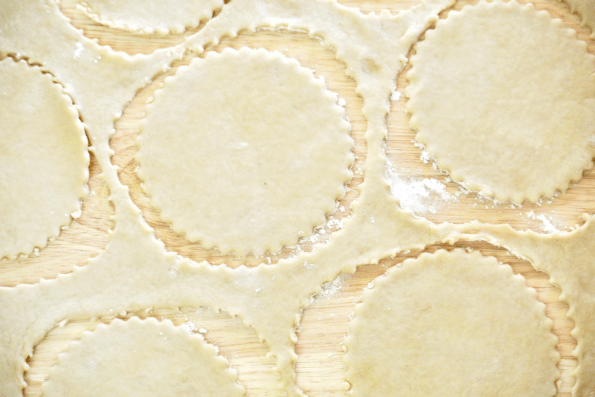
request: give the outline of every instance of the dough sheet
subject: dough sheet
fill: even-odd
[[[82,0],[78,6],[93,20],[103,25],[129,31],[149,34],[154,33],[162,34],[173,33],[183,33],[186,29],[197,27],[201,21],[211,18],[214,12],[222,7],[224,0],[168,0],[166,4],[157,0]]]
[[[224,254],[232,251],[241,256],[251,253],[261,255],[268,251],[277,252],[285,246],[295,245],[299,238],[310,236],[314,227],[323,225],[327,215],[337,209],[336,201],[345,195],[345,185],[351,178],[353,139],[349,136],[350,126],[336,95],[327,90],[323,81],[314,77],[311,71],[278,53],[243,48],[238,51],[227,49],[221,53],[209,52],[205,58],[194,58],[190,65],[177,70],[175,76],[166,79],[163,88],[155,92],[153,102],[146,107],[146,118],[140,123],[139,148],[136,158],[139,165],[138,174],[144,182],[144,188],[163,220],[170,223],[173,229],[193,242],[199,241],[207,248],[217,247]]]
[[[168,320],[160,322],[154,319],[140,320],[137,316],[125,321],[116,319],[109,325],[101,324],[92,332],[85,332],[80,341],[72,342],[67,351],[59,356],[58,364],[51,369],[49,380],[43,384],[44,397],[63,397],[75,395],[94,397],[120,396],[139,397],[217,397],[221,396],[240,397],[245,395],[245,389],[237,383],[235,372],[229,369],[227,361],[216,353],[215,347],[206,343],[201,335],[193,334],[181,327],[176,327]]]
[[[416,45],[416,53],[411,59],[412,68],[407,75],[410,83],[405,92],[410,98],[407,108],[411,115],[410,126],[417,131],[416,138],[435,159],[438,166],[467,188],[502,202],[510,201],[521,203],[525,200],[535,202],[544,197],[550,198],[558,191],[566,191],[571,181],[580,180],[583,171],[592,168],[595,151],[595,57],[586,52],[586,43],[575,38],[576,31],[563,27],[561,20],[553,20],[546,11],[537,12],[531,5],[522,6],[514,1],[508,3],[494,2],[465,7],[459,12],[452,11],[447,18],[438,22],[435,29],[427,31],[424,40]]]
[[[17,62],[8,56],[0,62],[0,173],[0,258],[15,258],[21,254],[28,255],[36,248],[44,248],[49,239],[59,235],[61,227],[68,226],[72,219],[71,214],[80,212],[81,200],[86,196],[89,173],[89,156],[84,128],[70,97],[64,94],[62,86],[52,81],[52,75],[43,73],[39,67],[31,67],[23,60]]]
[[[345,379],[352,385],[353,396],[552,396],[556,393],[555,383],[559,375],[556,365],[560,358],[556,350],[557,338],[551,333],[552,323],[545,315],[544,305],[536,300],[535,290],[526,287],[524,277],[514,274],[509,266],[500,264],[494,257],[484,257],[476,251],[469,253],[459,249],[451,252],[442,250],[432,254],[424,253],[416,259],[410,259],[390,269],[387,274],[376,279],[373,286],[363,293],[363,302],[356,306],[355,315],[349,326],[349,337],[346,341],[347,353],[344,359],[348,369]]]
[[[456,226],[449,224],[435,225],[400,209],[384,176],[385,165],[384,142],[390,94],[395,90],[395,78],[404,66],[407,54],[420,35],[438,19],[438,13],[454,3],[450,0],[430,0],[396,15],[386,13],[364,15],[329,1],[253,0],[231,1],[197,33],[189,37],[183,44],[146,55],[129,56],[97,44],[72,27],[53,0],[5,0],[0,6],[0,52],[24,55],[52,73],[73,99],[85,122],[92,147],[110,190],[115,212],[115,225],[105,250],[86,265],[69,274],[34,284],[0,289],[0,375],[0,391],[6,397],[20,397],[24,386],[23,373],[27,368],[26,358],[50,329],[63,320],[80,320],[124,311],[133,312],[150,308],[207,307],[241,317],[269,346],[280,376],[278,389],[291,397],[304,395],[295,384],[295,329],[302,309],[308,306],[311,296],[321,290],[321,285],[334,279],[341,273],[353,273],[357,266],[373,263],[406,250],[422,249],[431,243],[483,238],[509,246],[519,255],[529,258],[535,266],[547,272],[558,282],[571,309],[570,315],[577,325],[574,335],[579,340],[576,397],[593,394],[595,334],[590,290],[595,281],[592,222],[572,233],[548,237],[514,232],[506,228],[475,224]],[[268,266],[230,268],[191,261],[165,249],[130,198],[127,188],[119,181],[116,167],[111,164],[109,140],[113,134],[114,124],[136,92],[186,54],[201,53],[224,37],[233,37],[243,30],[254,31],[260,28],[304,30],[336,51],[337,58],[345,63],[345,72],[357,82],[357,91],[364,99],[363,113],[367,121],[367,154],[359,197],[352,205],[352,214],[330,240],[312,252]],[[510,274],[500,279],[508,290],[517,292],[524,297],[530,296]],[[505,295],[490,287],[485,291],[505,299]],[[176,360],[183,358],[185,352],[178,350],[171,355]],[[550,352],[552,342],[548,340],[543,348]],[[536,338],[543,337],[542,329],[533,333]],[[562,243],[551,246],[553,237]],[[291,66],[296,61],[283,61]],[[158,99],[151,106],[159,106]]]
[[[555,233],[547,235],[538,234],[531,231],[515,233],[509,225],[482,225],[475,223],[460,226],[459,230],[464,234],[452,238],[481,239],[506,248],[515,254],[530,261],[536,269],[546,272],[550,277],[550,283],[560,286],[562,293],[560,299],[569,305],[568,316],[576,323],[572,334],[578,343],[576,351],[578,359],[578,365],[575,371],[576,381],[572,395],[581,396],[591,396],[595,388],[595,286],[595,246],[594,242],[595,218],[585,215],[585,224],[575,231],[568,233]]]

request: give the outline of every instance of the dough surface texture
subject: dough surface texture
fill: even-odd
[[[245,389],[237,383],[235,371],[229,370],[227,360],[217,355],[214,346],[207,344],[200,335],[192,334],[180,327],[176,327],[168,320],[159,323],[156,319],[141,320],[136,316],[127,321],[115,320],[109,325],[100,324],[94,332],[85,332],[80,342],[72,342],[67,351],[59,356],[58,364],[51,369],[49,379],[43,386],[45,397],[65,397],[70,396],[107,397],[119,396],[136,397],[217,397],[221,396],[240,397],[245,395]]]
[[[556,365],[560,358],[555,349],[557,338],[551,333],[552,323],[545,315],[545,306],[536,300],[535,291],[526,287],[523,276],[515,276],[509,266],[499,264],[494,257],[484,257],[478,252],[467,253],[459,249],[451,252],[441,251],[405,261],[401,267],[393,267],[383,276],[375,280],[375,287],[364,292],[362,303],[356,306],[354,320],[350,323],[349,336],[345,343],[348,350],[345,359],[348,368],[346,379],[351,383],[354,396],[546,396],[553,396],[556,391],[554,383],[559,375]]]
[[[548,235],[538,234],[532,231],[516,232],[508,225],[480,225],[476,222],[460,226],[464,239],[482,239],[507,249],[519,256],[531,261],[536,270],[546,272],[550,277],[550,283],[559,286],[562,291],[560,300],[569,304],[568,316],[576,323],[571,335],[578,341],[577,350],[578,365],[574,373],[576,380],[572,395],[590,397],[595,389],[595,281],[595,246],[594,242],[595,230],[595,216],[585,217],[585,224],[571,233],[553,233]]]
[[[158,0],[83,0],[80,5],[89,18],[99,23],[111,27],[136,32],[149,34],[153,33],[166,34],[171,32],[180,33],[187,29],[198,26],[201,21],[212,17],[215,10],[221,8],[223,4],[223,0],[169,0],[165,3]]]
[[[209,52],[205,59],[195,58],[188,67],[179,69],[174,77],[166,79],[163,88],[154,93],[154,102],[147,106],[139,137],[138,173],[152,202],[164,221],[169,222],[177,233],[183,233],[189,241],[199,241],[208,248],[217,247],[223,254],[232,251],[241,256],[251,253],[259,256],[267,251],[278,252],[283,246],[296,244],[299,238],[311,235],[313,228],[325,223],[325,215],[336,210],[336,200],[344,196],[346,183],[350,180],[353,142],[343,108],[337,105],[337,96],[326,89],[323,81],[315,78],[311,71],[279,53],[243,48],[238,51],[227,49],[221,53]]]
[[[0,62],[0,168],[0,258],[13,258],[21,254],[29,254],[36,248],[46,247],[48,239],[58,236],[62,227],[71,224],[71,214],[81,210],[81,201],[87,193],[89,157],[84,129],[70,98],[64,94],[62,86],[53,82],[51,75],[42,73],[38,67],[31,67],[24,61],[15,62],[12,58],[6,58]]]
[[[586,52],[586,43],[575,38],[575,32],[563,26],[560,20],[553,20],[546,11],[537,12],[531,5],[522,6],[515,2],[506,3],[495,2],[464,7],[461,12],[451,12],[446,19],[438,21],[435,29],[426,32],[425,40],[416,45],[417,53],[411,58],[412,68],[408,74],[410,82],[406,92],[410,99],[406,107],[411,114],[410,126],[417,131],[416,140],[424,145],[441,169],[448,171],[453,179],[470,189],[503,202],[510,200],[521,204],[525,199],[535,203],[542,197],[552,197],[557,190],[565,191],[571,181],[579,181],[583,171],[591,168],[595,149],[595,58]]]
[[[0,2],[0,52],[22,54],[52,73],[73,99],[84,120],[101,175],[109,190],[109,198],[114,210],[114,226],[104,251],[79,268],[50,280],[26,279],[29,284],[0,289],[0,393],[7,397],[22,397],[28,356],[53,327],[65,320],[82,321],[117,313],[136,313],[151,309],[179,307],[219,309],[239,318],[265,340],[279,375],[277,387],[272,392],[291,397],[304,397],[296,381],[296,327],[313,294],[342,273],[354,273],[359,265],[373,264],[408,250],[420,250],[437,242],[485,239],[510,247],[518,255],[530,259],[537,269],[546,271],[564,292],[561,299],[570,305],[569,316],[576,324],[578,370],[574,396],[589,397],[595,389],[595,261],[595,217],[574,232],[543,236],[477,224],[433,224],[400,209],[396,198],[391,196],[385,176],[386,160],[384,143],[387,135],[386,116],[390,109],[389,99],[395,88],[395,79],[406,63],[405,57],[422,33],[437,20],[440,12],[454,3],[450,0],[428,0],[398,14],[383,13],[365,15],[331,1],[255,0],[231,1],[199,31],[189,36],[184,43],[145,55],[130,56],[93,42],[71,26],[55,0],[4,0]],[[186,55],[201,54],[224,38],[233,38],[240,32],[251,34],[262,28],[298,30],[320,38],[345,66],[345,73],[357,83],[357,94],[363,98],[362,114],[366,122],[366,155],[362,170],[364,179],[341,230],[334,232],[330,241],[271,266],[239,267],[214,266],[205,261],[198,263],[169,252],[145,221],[141,211],[131,199],[130,190],[119,180],[118,169],[110,160],[113,153],[110,144],[118,119],[138,92]]]
[[[0,3],[0,50],[7,52],[27,54],[32,61],[41,63],[65,84],[79,107],[114,207],[115,225],[105,250],[83,267],[54,279],[0,290],[0,373],[10,375],[0,377],[0,388],[6,397],[22,397],[27,357],[53,326],[66,319],[89,319],[111,313],[144,311],[148,308],[207,307],[241,317],[268,345],[279,375],[278,392],[289,397],[304,396],[296,383],[295,329],[301,313],[324,283],[331,281],[341,273],[354,273],[356,267],[408,249],[419,249],[447,237],[449,233],[400,209],[395,198],[389,195],[385,178],[384,139],[386,135],[385,123],[395,79],[405,63],[404,58],[421,33],[437,20],[440,11],[452,4],[453,0],[429,0],[398,14],[367,15],[326,1],[252,0],[232,1],[225,5],[219,15],[180,45],[133,56],[114,51],[87,38],[64,17],[57,2],[42,0],[7,0]],[[334,49],[337,58],[345,64],[345,73],[357,82],[357,93],[366,100],[361,112],[366,120],[366,160],[362,167],[365,179],[351,214],[340,231],[333,233],[331,242],[273,266],[239,267],[235,269],[190,261],[167,251],[144,220],[141,212],[131,199],[129,189],[119,181],[118,170],[111,162],[114,123],[139,90],[186,53],[200,53],[211,44],[241,31],[254,32],[260,28],[307,31],[323,39],[325,47]],[[36,26],[34,41],[30,26]]]

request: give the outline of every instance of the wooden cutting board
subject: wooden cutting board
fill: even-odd
[[[348,396],[344,375],[342,343],[354,305],[360,302],[363,288],[389,268],[423,252],[433,252],[440,248],[452,248],[438,244],[421,251],[382,260],[378,265],[361,266],[354,275],[344,275],[325,286],[322,293],[316,296],[312,305],[306,309],[299,330],[296,351],[299,357],[296,367],[298,384],[309,396]],[[36,256],[0,262],[0,285],[9,287],[22,283],[37,283],[41,278],[51,279],[62,273],[69,273],[75,265],[84,266],[88,258],[98,255],[107,243],[113,210],[108,203],[109,190],[98,176],[101,171],[92,157],[89,187],[92,194],[83,202],[83,215]],[[509,223],[517,229],[532,229],[541,233],[550,226],[564,230],[583,223],[581,213],[595,213],[595,172],[587,172],[582,180],[550,203],[519,207],[508,204],[495,205],[472,194],[464,195],[456,202],[442,203],[431,211],[422,211],[424,216],[435,222],[464,222],[476,219],[492,223]],[[178,312],[159,310],[133,314],[143,317],[169,318],[177,324],[185,324],[219,347],[222,355],[227,357],[251,396],[280,396],[275,387],[278,377],[273,370],[275,360],[267,357],[267,343],[260,343],[254,330],[243,325],[241,319],[204,309],[199,311],[183,308]],[[361,113],[362,100],[355,92],[355,82],[345,75],[344,65],[336,59],[333,51],[305,33],[285,31],[262,31],[254,33],[242,33],[234,39],[225,39],[218,45],[207,49],[219,51],[226,47],[238,48],[245,46],[275,50],[299,60],[303,66],[312,68],[317,76],[323,76],[328,87],[346,101],[346,112],[351,123],[357,159],[350,188],[355,189],[362,181],[361,166],[365,160],[366,148],[364,137],[366,122]],[[204,260],[236,267],[245,262],[252,266],[269,259],[273,263],[292,252],[287,249],[280,254],[261,259],[251,257],[243,261],[231,255],[223,255],[188,242],[160,220],[141,188],[135,173],[135,139],[145,103],[160,82],[190,60],[188,56],[138,94],[124,111],[122,118],[116,124],[116,133],[110,144],[115,152],[113,162],[120,167],[120,181],[129,187],[132,199],[141,209],[145,218],[169,250],[198,261]],[[547,314],[554,322],[553,332],[560,338],[558,349],[561,354],[559,396],[568,396],[574,380],[571,373],[576,364],[570,352],[577,346],[570,333],[574,325],[566,316],[567,305],[558,300],[560,290],[550,285],[546,274],[536,271],[528,262],[518,259],[506,251],[482,242],[454,244],[479,250],[485,255],[492,255],[526,278],[527,284],[537,289],[539,300],[546,304]],[[460,189],[430,164],[420,160],[421,150],[412,143],[415,135],[409,128],[404,106],[407,98],[395,96],[388,119],[387,156],[399,173],[415,183],[429,177],[445,181],[450,193]],[[63,0],[61,7],[74,26],[82,30],[87,37],[97,39],[99,43],[130,54],[147,53],[182,42],[186,36],[201,29],[203,25],[188,32],[168,36],[138,35],[104,27],[90,20],[76,8],[76,0]],[[40,386],[57,357],[72,341],[80,338],[81,333],[116,317],[129,318],[133,313],[120,313],[89,321],[58,325],[36,347],[25,377],[28,385],[25,396],[41,396]],[[578,16],[572,14],[564,3],[541,0],[535,3],[537,9],[545,9],[578,31],[578,37],[589,42],[589,51],[595,54],[595,41],[588,39],[589,31],[580,27]],[[418,4],[418,0],[367,1],[343,0],[343,4],[358,8],[365,13],[387,9],[394,13]],[[347,206],[357,197],[357,190],[351,190],[340,204]],[[408,82],[402,73],[398,80],[398,91],[402,92]],[[311,243],[304,242],[301,249],[311,250]],[[459,9],[469,1],[459,1],[454,8]],[[340,219],[347,214],[334,216]]]

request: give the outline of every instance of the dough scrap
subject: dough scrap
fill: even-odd
[[[411,98],[406,108],[412,114],[410,125],[417,133],[416,138],[436,160],[438,166],[450,173],[452,178],[466,187],[503,202],[510,200],[517,203],[527,200],[535,203],[542,197],[552,197],[557,190],[565,191],[571,181],[579,181],[583,171],[592,168],[595,151],[595,57],[586,52],[586,43],[576,39],[574,30],[563,27],[561,20],[552,20],[546,11],[537,12],[531,5],[520,6],[517,2],[504,3],[500,1],[488,3],[482,1],[475,6],[466,6],[459,12],[451,12],[446,19],[438,22],[435,29],[426,32],[425,40],[416,45],[417,53],[411,60],[412,68],[408,74],[410,84],[405,93]]]
[[[573,12],[577,12],[581,17],[582,23],[587,26],[591,27],[591,38],[595,38],[595,0],[565,0],[569,4]]]
[[[556,365],[560,358],[556,350],[557,338],[551,333],[552,323],[545,315],[544,305],[536,300],[534,290],[526,287],[522,276],[514,275],[509,266],[499,264],[494,257],[484,257],[478,252],[467,253],[458,249],[451,252],[441,251],[405,261],[401,267],[393,267],[382,277],[376,280],[374,288],[364,292],[362,303],[356,306],[354,319],[349,326],[349,336],[345,343],[348,350],[344,359],[348,367],[346,378],[352,385],[353,396],[540,396],[552,396],[556,393],[555,382],[559,375]]]
[[[201,21],[211,18],[215,10],[220,9],[223,4],[223,0],[169,0],[164,8],[163,1],[155,0],[84,0],[78,5],[88,17],[100,24],[133,32],[152,34],[153,33],[163,34],[174,33],[181,33],[190,28],[197,27]]]
[[[311,70],[301,67],[297,61],[265,50],[254,50],[244,47],[238,51],[226,49],[220,53],[209,52],[204,59],[196,57],[188,67],[180,68],[174,77],[165,79],[163,88],[154,93],[154,102],[146,106],[146,118],[140,123],[139,148],[136,158],[139,164],[138,175],[144,182],[145,190],[164,221],[171,223],[175,232],[184,234],[189,241],[200,241],[207,248],[217,247],[223,253],[234,252],[241,256],[251,253],[259,256],[267,251],[277,252],[284,246],[294,245],[299,238],[311,235],[313,228],[324,223],[326,214],[335,211],[336,203],[346,192],[345,185],[351,178],[350,166],[355,159],[351,151],[354,145],[343,108],[337,105],[337,96],[327,90],[323,81],[315,78]]]
[[[181,327],[176,327],[168,320],[160,322],[153,318],[141,320],[136,316],[127,321],[115,320],[109,325],[100,324],[94,332],[85,332],[80,342],[72,342],[67,351],[58,356],[58,364],[50,370],[49,380],[42,385],[45,397],[79,396],[100,397],[124,396],[131,397],[173,397],[186,396],[217,397],[221,396],[240,397],[245,395],[245,389],[238,384],[235,371],[229,370],[227,360],[217,355],[215,347],[206,343],[201,335],[191,333]]]
[[[72,219],[71,214],[81,210],[81,199],[86,196],[89,173],[89,157],[85,132],[70,98],[63,93],[62,86],[53,82],[51,75],[42,73],[38,67],[31,67],[24,61],[15,61],[11,58],[0,61],[0,171],[0,259],[7,257],[13,259],[20,254],[29,254],[36,248],[45,247],[49,239],[59,235],[61,227],[69,225]]]

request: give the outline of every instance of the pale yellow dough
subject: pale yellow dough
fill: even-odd
[[[11,58],[6,58],[0,62],[0,150],[0,259],[6,257],[13,258],[21,254],[29,254],[36,248],[44,248],[49,238],[58,236],[62,227],[70,224],[72,214],[81,210],[81,200],[87,193],[89,157],[84,129],[70,98],[64,94],[61,86],[53,82],[51,75],[42,73],[38,67],[31,67],[24,61],[16,62]]]
[[[205,59],[195,58],[189,66],[178,70],[175,76],[165,80],[163,89],[155,92],[154,102],[147,106],[139,137],[138,173],[153,204],[164,220],[171,223],[174,230],[185,235],[189,241],[199,241],[208,248],[217,247],[223,254],[232,251],[239,255],[279,251],[283,246],[296,244],[299,238],[311,235],[313,228],[325,223],[325,215],[336,210],[336,200],[345,194],[345,185],[351,178],[350,166],[354,159],[351,150],[354,144],[343,108],[337,104],[338,97],[326,89],[323,81],[315,78],[311,70],[301,67],[297,61],[277,53],[243,48],[238,51],[227,49],[221,53],[209,52]]]
[[[570,182],[580,180],[583,171],[592,167],[595,151],[595,58],[586,52],[586,43],[575,38],[575,31],[563,27],[561,20],[552,20],[546,11],[537,12],[531,5],[522,6],[515,2],[505,3],[496,1],[465,7],[459,12],[452,11],[447,18],[438,22],[435,29],[427,32],[423,41],[416,45],[417,54],[410,59],[413,66],[408,75],[410,82],[406,92],[409,97],[408,110],[412,115],[410,125],[417,132],[416,140],[424,145],[441,169],[448,171],[453,179],[466,187],[498,200],[520,203],[526,200],[536,202],[542,197],[552,197],[557,190],[566,191]]]
[[[405,261],[401,267],[392,267],[386,275],[375,280],[375,287],[364,291],[362,303],[356,306],[354,320],[350,323],[345,362],[348,367],[346,378],[351,384],[354,397],[383,396],[483,396],[501,396],[547,397],[556,394],[555,382],[559,375],[556,365],[560,358],[555,348],[558,339],[551,333],[552,323],[545,315],[545,306],[537,301],[535,291],[526,287],[522,276],[515,276],[509,266],[501,265],[494,257],[483,257],[477,252],[468,253],[459,249],[451,252],[441,251]]]
[[[20,53],[43,65],[63,83],[81,111],[115,211],[115,226],[105,250],[87,265],[69,274],[34,284],[0,289],[0,393],[7,397],[22,397],[24,388],[23,373],[28,367],[26,358],[51,327],[66,319],[86,319],[111,313],[180,306],[198,308],[204,306],[238,316],[266,340],[280,376],[277,393],[293,397],[303,396],[295,381],[295,327],[300,322],[301,311],[324,283],[334,279],[341,273],[353,273],[357,266],[373,263],[406,250],[419,249],[436,242],[483,238],[507,246],[553,276],[570,306],[569,315],[576,325],[578,370],[574,396],[590,396],[595,389],[594,253],[595,218],[573,233],[544,236],[516,232],[508,227],[492,227],[484,225],[434,225],[399,209],[396,199],[390,195],[385,175],[384,143],[389,99],[411,46],[425,29],[437,20],[439,12],[452,4],[452,0],[429,0],[399,14],[364,15],[331,1],[245,0],[228,2],[220,13],[182,45],[133,57],[102,47],[71,27],[54,0],[3,0],[0,5],[0,49],[5,52]],[[192,262],[167,251],[145,222],[110,161],[114,122],[138,91],[185,52],[201,52],[224,37],[233,37],[240,31],[254,31],[260,27],[302,30],[322,39],[345,65],[345,72],[357,81],[357,93],[365,99],[362,111],[367,123],[364,177],[357,200],[352,204],[352,213],[328,243],[272,266],[230,268]],[[503,291],[519,290],[519,282],[509,277]],[[485,293],[496,293],[491,284]],[[506,299],[506,294],[498,293],[498,300]]]
[[[238,316],[266,341],[279,373],[278,393],[290,397],[303,396],[295,381],[295,328],[299,321],[301,310],[309,304],[311,295],[342,272],[354,272],[357,265],[375,262],[403,250],[418,249],[447,237],[446,233],[400,209],[389,193],[384,177],[385,163],[384,151],[385,123],[391,92],[395,87],[395,78],[405,63],[405,56],[421,33],[437,19],[440,11],[452,4],[453,0],[430,0],[398,14],[364,15],[330,1],[245,0],[228,2],[219,15],[181,45],[144,55],[127,56],[86,38],[65,19],[57,3],[44,0],[5,0],[0,3],[0,50],[27,54],[34,61],[42,63],[70,88],[70,93],[81,110],[104,179],[108,186],[115,213],[115,226],[105,250],[86,266],[52,280],[0,290],[0,375],[0,389],[6,397],[21,397],[25,386],[23,374],[28,365],[25,360],[49,329],[65,319],[88,319],[106,314],[176,306],[198,308],[204,306]],[[345,72],[357,82],[357,93],[365,99],[362,113],[367,121],[366,141],[367,151],[362,171],[365,178],[350,217],[344,221],[343,229],[334,233],[330,242],[273,266],[230,268],[189,261],[167,251],[145,222],[139,209],[131,200],[128,189],[119,181],[117,169],[110,161],[114,122],[138,91],[185,52],[199,53],[224,37],[234,36],[240,31],[252,32],[259,28],[286,28],[305,31],[324,39],[324,45],[336,50],[336,57],[345,64]]]
[[[595,39],[595,0],[566,0],[570,5],[572,11],[577,12],[581,17],[583,24],[591,28],[591,37]]]
[[[577,340],[576,354],[578,359],[578,365],[574,373],[576,380],[572,395],[577,396],[592,397],[595,389],[595,216],[587,217],[585,214],[585,225],[569,233],[538,234],[531,231],[516,232],[508,225],[481,225],[476,222],[460,226],[460,230],[467,234],[459,237],[466,239],[480,239],[489,241],[495,245],[502,246],[514,253],[529,260],[537,270],[542,271],[550,276],[550,283],[559,286],[562,292],[560,300],[569,304],[568,316],[576,323],[571,335]]]
[[[201,21],[212,17],[214,11],[221,8],[224,0],[168,0],[165,7],[163,0],[82,0],[79,5],[90,18],[99,23],[112,27],[140,33],[153,33],[166,34],[171,32],[180,33],[187,29],[198,26]]]
[[[67,351],[59,356],[58,363],[50,371],[49,380],[43,384],[44,397],[67,397],[71,396],[104,397],[124,396],[129,397],[240,397],[245,395],[245,389],[238,384],[235,372],[229,369],[227,360],[217,355],[215,347],[206,343],[201,335],[193,334],[180,327],[176,327],[168,320],[160,322],[152,318],[143,321],[136,316],[127,321],[115,320],[109,325],[100,324],[94,332],[85,332],[80,342],[72,342]]]

